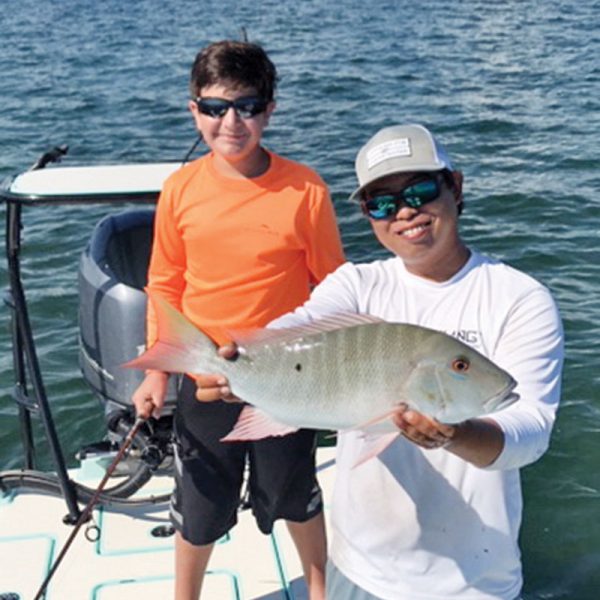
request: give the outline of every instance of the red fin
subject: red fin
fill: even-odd
[[[400,433],[393,433],[383,434],[379,436],[370,443],[366,443],[364,448],[359,457],[352,467],[353,469],[359,466],[378,455],[382,452],[399,437]]]
[[[274,420],[264,412],[252,406],[246,406],[242,411],[234,427],[221,441],[248,441],[262,439],[268,437],[272,437],[283,436],[298,430],[297,427],[282,424]]]
[[[157,341],[152,347],[139,356],[121,365],[121,367],[127,368],[144,369],[155,369],[169,373],[193,373],[199,366],[196,360],[183,348]]]
[[[193,347],[198,344],[198,340],[201,340],[201,345],[206,345],[206,336],[179,311],[160,295],[146,287],[146,292],[154,310],[156,316],[157,326],[157,339],[165,343],[176,347],[187,348]]]
[[[205,372],[214,362],[216,355],[214,343],[181,313],[158,294],[147,289],[148,296],[156,315],[158,336],[156,342],[140,356],[122,365],[129,368],[148,368],[177,373],[194,373]]]

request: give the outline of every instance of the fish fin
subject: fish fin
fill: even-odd
[[[167,372],[179,372],[183,373],[204,372],[214,363],[217,356],[214,343],[180,312],[159,295],[147,289],[147,293],[155,312],[157,321],[157,340],[148,350],[138,357],[121,366],[131,368],[145,368],[158,369]]]
[[[382,452],[398,438],[400,434],[399,432],[391,432],[393,433],[384,434],[377,436],[375,440],[369,443],[366,443],[358,458],[352,466],[353,469],[363,464],[369,460],[377,456]]]
[[[229,331],[229,333],[237,344],[241,346],[245,346],[251,343],[263,343],[272,340],[283,341],[295,339],[302,336],[337,330],[347,327],[373,323],[383,322],[383,319],[372,315],[342,312],[312,322],[301,326],[286,328],[259,329],[253,330],[237,330]]]
[[[351,431],[360,430],[367,431],[374,428],[377,425],[389,419],[397,413],[401,408],[398,406],[368,421],[355,426],[349,429]]]
[[[221,441],[231,442],[232,441],[246,441],[257,440],[269,437],[275,437],[284,436],[298,430],[298,428],[277,422],[264,412],[252,406],[245,406],[241,412],[239,417],[234,427]]]
[[[146,292],[154,310],[156,316],[157,328],[157,339],[165,343],[175,346],[191,347],[197,345],[200,338],[202,346],[206,344],[206,336],[184,315],[160,295],[146,288]]]
[[[186,349],[159,341],[152,345],[153,346],[136,358],[120,365],[125,368],[146,369],[154,369],[170,373],[192,373],[198,369],[198,362]]]

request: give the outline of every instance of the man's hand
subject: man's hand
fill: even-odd
[[[404,405],[393,418],[394,423],[398,426],[404,436],[415,444],[428,449],[443,448],[461,458],[480,468],[490,466],[498,457],[504,448],[504,434],[496,422],[491,418],[475,418],[451,425],[441,423],[416,411],[407,409]]]
[[[203,374],[201,375],[195,375],[195,379],[197,387],[196,395],[196,399],[202,402],[209,402],[219,400],[223,400],[229,402],[239,402],[240,400],[232,394],[228,381],[223,375],[215,374]],[[232,343],[219,348],[218,353],[221,357],[230,360],[234,359],[237,355],[237,346]]]
[[[404,405],[396,414],[393,418],[394,422],[404,436],[414,443],[424,448],[429,449],[444,447],[450,444],[456,433],[456,427],[454,426],[441,423],[419,412],[409,409]]]

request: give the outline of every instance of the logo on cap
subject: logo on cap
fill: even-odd
[[[370,149],[366,154],[367,168],[370,170],[385,160],[408,157],[412,155],[411,143],[409,138],[399,138],[382,143]]]

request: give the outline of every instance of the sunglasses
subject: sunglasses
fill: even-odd
[[[387,219],[397,214],[402,204],[404,204],[412,208],[418,208],[437,199],[440,195],[441,191],[440,183],[438,178],[433,176],[413,183],[397,191],[380,193],[370,196],[361,200],[361,207],[364,213],[370,218],[376,220],[382,220]]]
[[[259,114],[265,111],[269,102],[259,97],[249,97],[239,98],[232,101],[220,98],[204,98],[198,97],[195,101],[200,112],[213,118],[223,118],[229,109],[233,108],[237,116],[243,119],[250,119]]]

